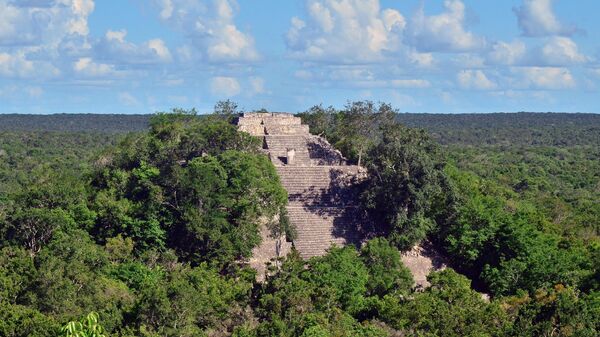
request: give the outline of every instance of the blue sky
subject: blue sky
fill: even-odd
[[[342,106],[349,100],[387,101],[404,112],[448,112],[545,111],[600,112],[600,19],[600,0],[512,0],[492,1],[470,0],[285,0],[0,0],[0,113],[150,113],[178,107],[210,111],[216,101],[229,98],[247,110],[266,108],[273,111],[302,111],[316,104]]]

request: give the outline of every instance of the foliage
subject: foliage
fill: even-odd
[[[533,292],[542,287],[551,287],[559,283],[577,286],[591,273],[590,255],[577,239],[567,239],[546,229],[553,227],[538,210],[527,203],[511,203],[505,198],[511,191],[504,191],[501,187],[483,181],[471,174],[462,173],[454,168],[447,169],[462,197],[456,219],[437,233],[437,237],[448,254],[453,257],[458,267],[473,277],[485,283],[489,290],[496,294],[513,294],[520,289]]]
[[[396,116],[397,121],[410,127],[426,129],[441,145],[458,145],[462,147],[500,146],[533,148],[538,146],[577,147],[583,146],[598,147],[600,143],[600,115],[583,113],[542,113],[521,112],[517,113],[476,113],[454,114],[406,113],[401,113]]]
[[[496,303],[488,303],[482,299],[481,295],[471,289],[469,280],[450,269],[430,274],[428,279],[432,284],[422,293],[415,294],[413,299],[407,300],[389,296],[385,298],[385,302],[381,310],[384,320],[396,328],[411,332],[411,335],[426,336],[503,336],[509,322],[501,307]]]
[[[324,256],[304,261],[293,251],[261,284],[254,281],[255,273],[243,264],[258,241],[258,225],[268,225],[275,236],[293,233],[285,216],[286,196],[268,159],[259,153],[260,143],[229,124],[239,111],[234,101],[217,102],[214,115],[203,117],[193,111],[177,110],[152,116],[80,116],[0,117],[0,129],[12,129],[0,134],[0,336],[65,336],[60,327],[97,312],[106,336],[596,336],[600,328],[600,246],[598,239],[599,166],[597,115],[565,114],[418,115],[396,114],[395,119],[431,132],[399,126],[389,118],[395,111],[390,105],[351,101],[341,110],[316,106],[301,115],[315,133],[323,134],[355,164],[360,160],[372,173],[363,187],[363,200],[375,225],[372,237],[358,251],[353,247],[334,247]],[[430,275],[430,286],[415,292],[411,275],[403,265],[399,250],[426,237],[441,249],[459,274],[450,268]],[[109,130],[134,130],[144,132],[122,136]],[[84,319],[76,329],[94,326]],[[277,215],[283,215],[280,221],[267,221]],[[473,289],[489,293],[490,300]],[[64,132],[31,131],[39,128]]]
[[[367,283],[367,294],[371,296],[378,296],[382,297],[386,294],[406,293],[412,288],[413,284],[412,276],[407,268],[402,264],[400,253],[397,249],[390,245],[385,238],[379,237],[368,241],[361,249],[361,257],[369,271],[369,279]]]
[[[561,232],[566,236],[577,236],[587,241],[597,239],[600,235],[600,205],[597,201],[600,197],[599,181],[600,175],[600,156],[599,147],[573,147],[563,148],[538,146],[540,147],[498,147],[464,148],[452,147],[448,149],[452,160],[459,170],[472,172],[482,178],[495,182],[507,190],[507,198],[513,202],[526,201],[536,207],[553,225],[553,230]]]
[[[407,128],[395,122],[394,117],[397,112],[390,105],[383,103],[375,104],[369,101],[349,102],[343,110],[336,110],[332,107],[325,109],[321,106],[315,106],[300,115],[314,132],[321,133],[347,157],[360,165],[364,155],[364,163],[369,173],[368,178],[363,187],[362,206],[369,214],[375,226],[373,230],[378,235],[384,235],[401,249],[408,249],[423,239],[438,226],[439,221],[452,217],[452,191],[443,172],[445,161],[438,146],[423,130]]]
[[[582,296],[576,289],[558,284],[554,287],[537,291],[532,296],[528,294],[517,296],[508,297],[502,300],[502,305],[515,321],[509,331],[511,336],[541,336],[545,335],[562,336],[597,336],[600,326],[599,316],[600,310],[597,293],[593,293],[587,296]]]
[[[338,111],[332,107],[324,108],[320,105],[314,106],[307,111],[299,114],[304,123],[308,124],[312,133],[318,134],[325,137],[348,158],[360,165],[363,157],[371,146],[377,142],[380,135],[380,129],[392,124],[396,112],[389,104],[383,103],[376,104],[370,101],[357,101],[347,103],[344,109]]]
[[[382,140],[368,152],[367,166],[369,175],[362,197],[363,205],[370,213],[377,226],[376,231],[385,234],[394,244],[403,249],[408,249],[415,243],[420,241],[437,226],[436,219],[436,212],[440,212],[439,204],[444,202],[451,190],[447,186],[446,178],[443,172],[444,163],[440,158],[436,145],[420,130],[408,129],[399,125],[386,127],[382,133]],[[443,204],[444,208],[448,209],[449,205]]]
[[[110,162],[97,170],[93,182],[95,189],[94,207],[98,215],[93,231],[97,237],[103,240],[121,235],[133,239],[137,254],[152,248],[164,249],[168,247],[174,249],[180,257],[196,264],[206,260],[222,268],[240,258],[250,257],[251,249],[260,242],[258,227],[262,218],[273,219],[282,209],[287,197],[268,158],[257,153],[257,140],[246,134],[238,133],[234,126],[221,119],[198,119],[194,112],[178,111],[171,114],[157,114],[151,121],[151,129],[149,134],[127,139],[109,154]]]
[[[400,261],[398,251],[384,239],[376,239],[368,243],[361,254],[351,247],[338,248],[334,247],[323,257],[313,258],[305,264],[295,252],[287,257],[278,273],[271,276],[258,292],[258,304],[257,312],[262,322],[255,330],[256,335],[261,336],[279,335],[288,336],[298,335],[305,336],[340,336],[344,335],[361,336],[382,336],[387,334],[383,329],[367,322],[360,323],[364,318],[373,316],[373,309],[380,299],[376,295],[408,293],[412,285],[412,278]],[[383,266],[389,267],[389,274],[382,274]]]
[[[90,312],[81,322],[74,321],[67,323],[61,330],[61,331],[65,337],[107,337],[104,333],[104,329],[98,322],[98,314],[94,312]]]
[[[54,337],[58,335],[60,331],[60,326],[55,320],[48,316],[29,306],[0,303],[0,336],[21,337]]]

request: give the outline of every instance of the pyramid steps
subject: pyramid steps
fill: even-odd
[[[362,175],[362,170],[359,166],[345,165],[345,159],[322,138],[310,134],[307,125],[301,124],[301,119],[289,114],[269,113],[249,113],[239,118],[238,125],[239,129],[263,138],[264,150],[269,156],[275,166],[283,187],[288,191],[288,201],[287,210],[290,223],[295,227],[297,235],[292,243],[303,258],[324,255],[333,243],[339,246],[360,241],[356,196],[352,189]],[[287,164],[288,150],[294,149],[294,161]]]

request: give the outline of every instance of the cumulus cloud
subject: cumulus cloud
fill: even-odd
[[[83,35],[87,35],[89,31],[87,23],[87,17],[93,12],[95,5],[93,0],[59,0],[59,3],[68,4],[70,3],[72,10],[75,16],[71,18],[68,22],[68,32]]]
[[[11,78],[20,78],[25,79],[37,77],[37,78],[44,77],[55,77],[60,74],[60,70],[48,62],[28,59],[24,51],[18,51],[12,54],[10,53],[0,52],[0,76]]]
[[[250,78],[250,83],[252,91],[255,94],[263,94],[268,92],[265,88],[265,80],[261,77],[256,76]]]
[[[541,57],[544,63],[549,65],[560,66],[584,63],[590,60],[588,57],[580,53],[577,45],[574,41],[567,37],[552,37],[541,49]]]
[[[489,63],[497,65],[513,65],[521,62],[526,53],[527,47],[522,41],[517,40],[512,42],[508,42],[500,41],[493,44],[490,51],[487,56],[487,59]]]
[[[0,75],[7,77],[20,78],[43,77],[41,78],[55,77],[65,73],[63,67],[71,64],[67,59],[76,54],[80,54],[89,49],[87,38],[89,32],[87,20],[94,8],[94,2],[90,0],[35,0],[15,1],[0,0],[0,52],[1,56],[0,65]]]
[[[381,67],[370,65],[339,65],[337,66],[315,67],[308,69],[302,69],[298,70],[294,73],[294,77],[300,80],[309,81],[321,86],[330,86],[334,83],[339,86],[344,86],[354,88],[368,89],[375,88],[403,88],[419,89],[432,87],[428,80],[420,78],[412,78],[393,69],[386,69],[382,71]]]
[[[189,40],[186,52],[190,61],[196,52],[198,58],[203,58],[212,62],[245,61],[253,61],[258,59],[259,55],[254,46],[254,40],[252,36],[239,30],[235,23],[234,19],[237,8],[236,0],[217,0],[204,2],[184,0],[157,0],[160,7],[160,18],[183,32]]]
[[[580,52],[576,43],[568,37],[556,36],[546,38],[543,44],[529,49],[522,41],[505,42],[501,41],[492,45],[491,49],[487,54],[486,63],[493,65],[509,65],[532,66],[569,66],[588,63],[593,60]]]
[[[520,30],[524,36],[535,37],[557,35],[572,35],[576,30],[574,27],[568,27],[561,24],[554,14],[552,7],[552,0],[524,0],[521,6],[513,9],[517,17]]]
[[[476,53],[461,53],[452,58],[453,63],[459,68],[483,68],[485,65],[485,61],[483,57]]]
[[[391,86],[397,88],[427,88],[431,87],[431,83],[429,81],[422,79],[396,79],[390,81]]]
[[[485,90],[492,90],[497,88],[497,84],[490,80],[485,74],[482,70],[463,70],[458,73],[457,77],[457,81],[460,87],[464,89]]]
[[[109,60],[119,63],[132,64],[146,64],[170,62],[172,58],[170,51],[161,39],[153,39],[141,44],[135,44],[126,40],[127,30],[114,31],[108,30],[104,37],[95,43],[94,50],[97,56],[102,59]]]
[[[212,78],[210,83],[211,91],[214,96],[225,97],[231,97],[235,96],[239,94],[241,90],[239,82],[235,78],[231,77],[226,77],[218,76]]]
[[[55,45],[68,35],[74,35],[87,36],[89,32],[88,23],[88,17],[94,9],[94,0],[67,0],[45,1],[14,1],[0,0],[0,46],[31,46],[45,44]]]
[[[114,74],[115,72],[114,66],[107,64],[97,63],[87,56],[76,61],[73,65],[73,70],[77,73],[89,77],[101,77]]]
[[[26,60],[22,54],[13,55],[6,53],[0,53],[0,72],[3,76],[12,77],[25,77],[30,74],[34,72],[33,62]]]
[[[44,89],[38,86],[25,86],[9,85],[7,86],[0,87],[0,97],[8,99],[22,98],[33,99],[38,99],[44,95]]]
[[[526,88],[543,89],[554,90],[575,88],[576,82],[569,69],[561,67],[524,67],[522,68],[517,68],[512,70],[514,73],[521,76],[521,81],[520,85],[524,85]]]
[[[291,18],[291,26],[286,35],[286,44],[293,57],[317,61],[324,61],[335,60],[347,63],[360,62],[369,62],[381,60],[387,54],[401,50],[402,33],[406,25],[405,17],[399,11],[392,9],[381,9],[378,0],[308,0],[307,5],[307,16],[305,20],[295,17]]]
[[[423,7],[420,8],[412,19],[406,32],[406,36],[412,45],[416,46],[417,50],[424,52],[461,52],[479,50],[485,46],[485,39],[477,36],[471,32],[467,31],[465,27],[465,6],[463,2],[459,0],[444,0],[445,12],[437,15],[430,16],[426,16]]]
[[[128,92],[120,92],[117,96],[119,102],[127,106],[138,106],[141,104],[140,103],[137,98],[136,98],[131,94]]]

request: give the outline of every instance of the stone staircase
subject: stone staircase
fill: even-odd
[[[286,164],[287,154],[287,149],[295,149],[295,154],[296,166],[308,166],[311,164],[309,152],[308,150],[307,139],[304,135],[286,135],[264,135],[264,144],[272,159],[276,165],[282,165]]]
[[[263,147],[275,166],[284,187],[287,191],[289,200],[287,210],[290,223],[296,228],[297,236],[292,243],[303,258],[323,255],[331,245],[359,244],[361,237],[361,218],[357,208],[355,186],[367,176],[363,168],[353,165],[347,165],[345,159],[325,139],[310,134],[307,125],[301,124],[301,119],[290,114],[280,113],[245,113],[237,121],[239,129],[255,136],[263,137]],[[256,249],[256,253],[262,256],[269,256],[266,252],[273,251],[272,257],[276,257],[271,239]],[[280,245],[279,252],[284,256],[290,248]]]

